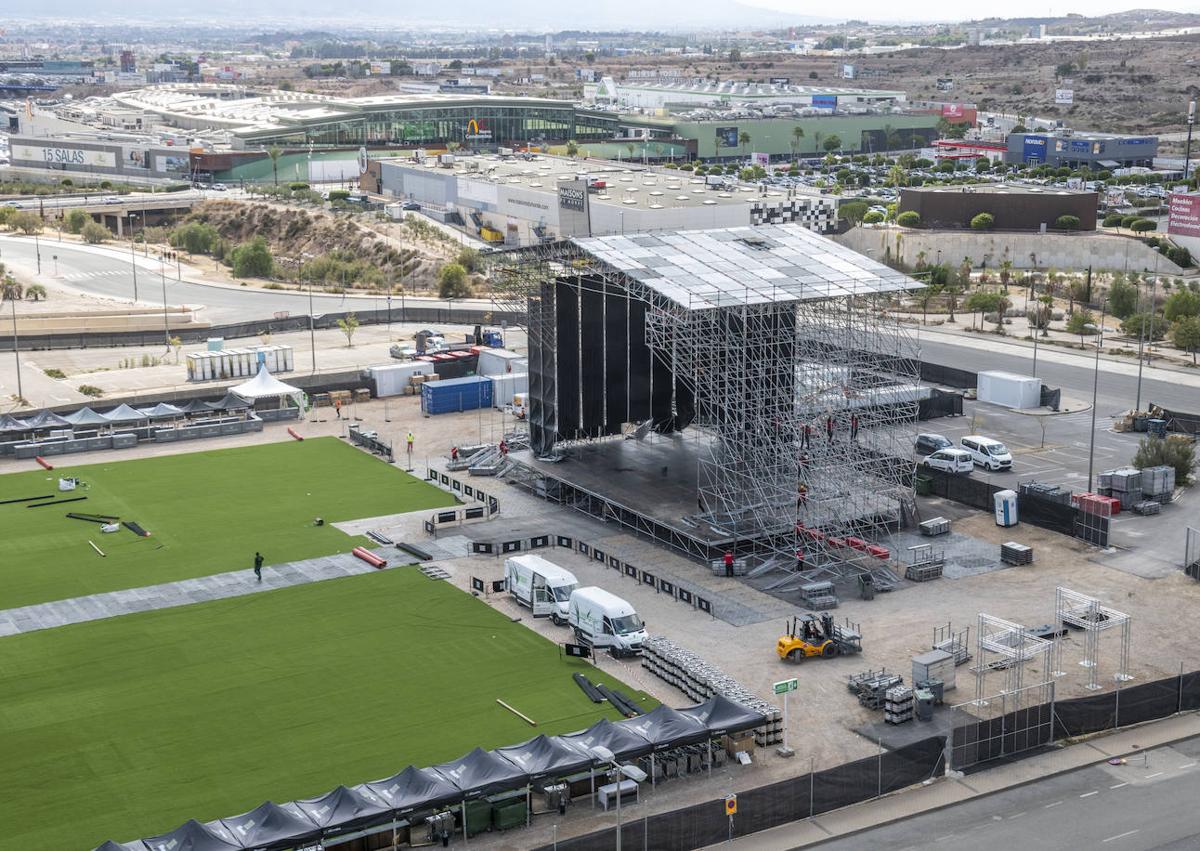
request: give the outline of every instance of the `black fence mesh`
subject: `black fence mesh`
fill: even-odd
[[[977,387],[977,373],[948,366],[922,361],[920,365],[920,377],[922,381],[945,386],[967,389]]]
[[[940,771],[945,743],[945,737],[934,736],[877,757],[871,757],[738,793],[738,813],[733,819],[732,836],[739,837],[847,806],[904,788],[934,776]],[[730,834],[730,819],[725,815],[723,799],[714,800],[623,824],[621,839],[625,847],[689,851],[725,841]],[[556,846],[544,846],[536,851],[607,851],[615,845],[616,827],[558,842]]]
[[[923,421],[946,416],[961,416],[963,412],[963,394],[942,391],[934,388],[929,398],[919,400],[918,407],[918,419]]]
[[[1167,420],[1167,430],[1195,435],[1200,433],[1200,414],[1172,410],[1163,408],[1152,402],[1148,405],[1150,411],[1154,416]]]
[[[962,476],[922,468],[918,474],[930,479],[930,495],[942,497],[988,512],[994,510],[994,493],[1008,488],[967,476]],[[1037,493],[1024,493],[1019,496],[1019,516],[1021,521],[1070,536],[1076,535],[1076,510],[1073,506],[1038,497]],[[1093,522],[1103,525],[1106,537],[1108,518],[1095,517]]]

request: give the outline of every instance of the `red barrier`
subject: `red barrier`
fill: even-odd
[[[47,470],[53,470],[55,467],[40,456],[35,456],[36,463],[37,461],[40,465]]]
[[[288,427],[287,430],[289,434],[293,438],[298,441],[303,441],[304,438],[296,433],[291,427]]]
[[[352,549],[352,554],[376,568],[381,569],[386,566],[386,561],[363,547],[359,546]]]

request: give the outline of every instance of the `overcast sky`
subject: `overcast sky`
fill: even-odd
[[[855,19],[873,22],[948,20],[983,17],[989,15],[1009,17],[1052,17],[1074,13],[1095,16],[1124,11],[1135,8],[1149,8],[1183,12],[1197,12],[1200,7],[1196,0],[1154,0],[1150,3],[1133,3],[1128,0],[1057,0],[1048,4],[1042,0],[1008,0],[999,6],[970,7],[931,2],[906,4],[888,0],[857,0],[844,14]],[[740,0],[745,4],[781,12],[802,15],[835,15],[837,7],[833,5],[826,6],[795,0]]]

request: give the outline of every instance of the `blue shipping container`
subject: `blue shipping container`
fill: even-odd
[[[422,412],[431,415],[492,407],[492,383],[490,378],[482,376],[472,376],[461,378],[429,382],[422,384],[421,399]]]

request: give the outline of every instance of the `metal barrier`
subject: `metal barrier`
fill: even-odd
[[[428,466],[426,470],[426,480],[442,487],[465,501],[472,501],[483,504],[486,508],[486,516],[490,517],[500,513],[500,505],[498,499],[489,495],[482,490],[471,484]]]
[[[349,429],[349,437],[351,442],[366,449],[374,454],[384,458],[390,463],[394,463],[394,459],[391,444],[380,439],[375,431],[364,431],[356,424],[352,424]]]

